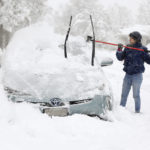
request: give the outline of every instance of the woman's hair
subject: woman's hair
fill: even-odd
[[[137,31],[133,31],[135,32],[132,32],[128,35],[136,41],[136,42],[141,43],[142,37],[142,35]]]

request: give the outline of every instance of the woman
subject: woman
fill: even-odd
[[[143,78],[143,74],[145,70],[144,63],[145,62],[149,64],[150,64],[150,56],[147,52],[147,48],[146,47],[142,45],[141,40],[142,40],[142,36],[139,32],[135,31],[129,34],[130,40],[130,44],[126,46],[130,47],[139,48],[145,50],[143,51],[139,51],[132,49],[125,48],[123,51],[123,46],[122,44],[118,44],[118,49],[116,53],[116,56],[119,61],[125,60],[124,61],[124,66],[123,70],[126,72],[123,83],[122,90],[121,100],[120,105],[124,107],[126,106],[127,98],[131,88],[132,85],[133,89],[133,96],[135,103],[135,111],[136,113],[140,113],[141,104],[140,93],[140,89],[142,82]]]

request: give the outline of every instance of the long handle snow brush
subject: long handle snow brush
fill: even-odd
[[[137,50],[138,51],[142,51],[149,52],[150,54],[150,50],[146,50],[138,48],[130,47],[126,46],[122,46],[129,49]],[[111,43],[100,41],[95,40],[95,42],[105,44],[116,46],[118,46],[118,44]],[[87,36],[87,43],[89,41],[93,41],[93,37],[91,36]]]

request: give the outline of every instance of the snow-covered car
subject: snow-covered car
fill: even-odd
[[[3,77],[4,85],[8,95],[9,99],[16,102],[28,102],[38,104],[42,112],[50,115],[51,116],[62,116],[71,115],[76,113],[81,114],[101,116],[105,114],[108,111],[112,110],[113,101],[113,97],[110,86],[106,78],[101,66],[106,66],[112,64],[113,61],[110,59],[99,60],[98,56],[96,56],[95,61],[95,65],[91,67],[91,43],[87,43],[82,37],[71,37],[67,46],[68,58],[64,58],[64,49],[59,45],[64,42],[64,37],[60,36],[54,32],[47,24],[36,24],[16,32],[9,44],[4,55],[3,64],[2,66],[3,70]]]

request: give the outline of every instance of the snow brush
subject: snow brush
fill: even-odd
[[[118,44],[111,43],[102,41],[93,40],[93,37],[91,36],[87,36],[87,42],[90,41],[95,41],[97,43],[108,44],[109,45],[118,46]],[[139,51],[150,52],[150,50],[146,50],[138,48],[131,47],[125,46],[123,45],[124,48],[126,48],[135,50]]]

